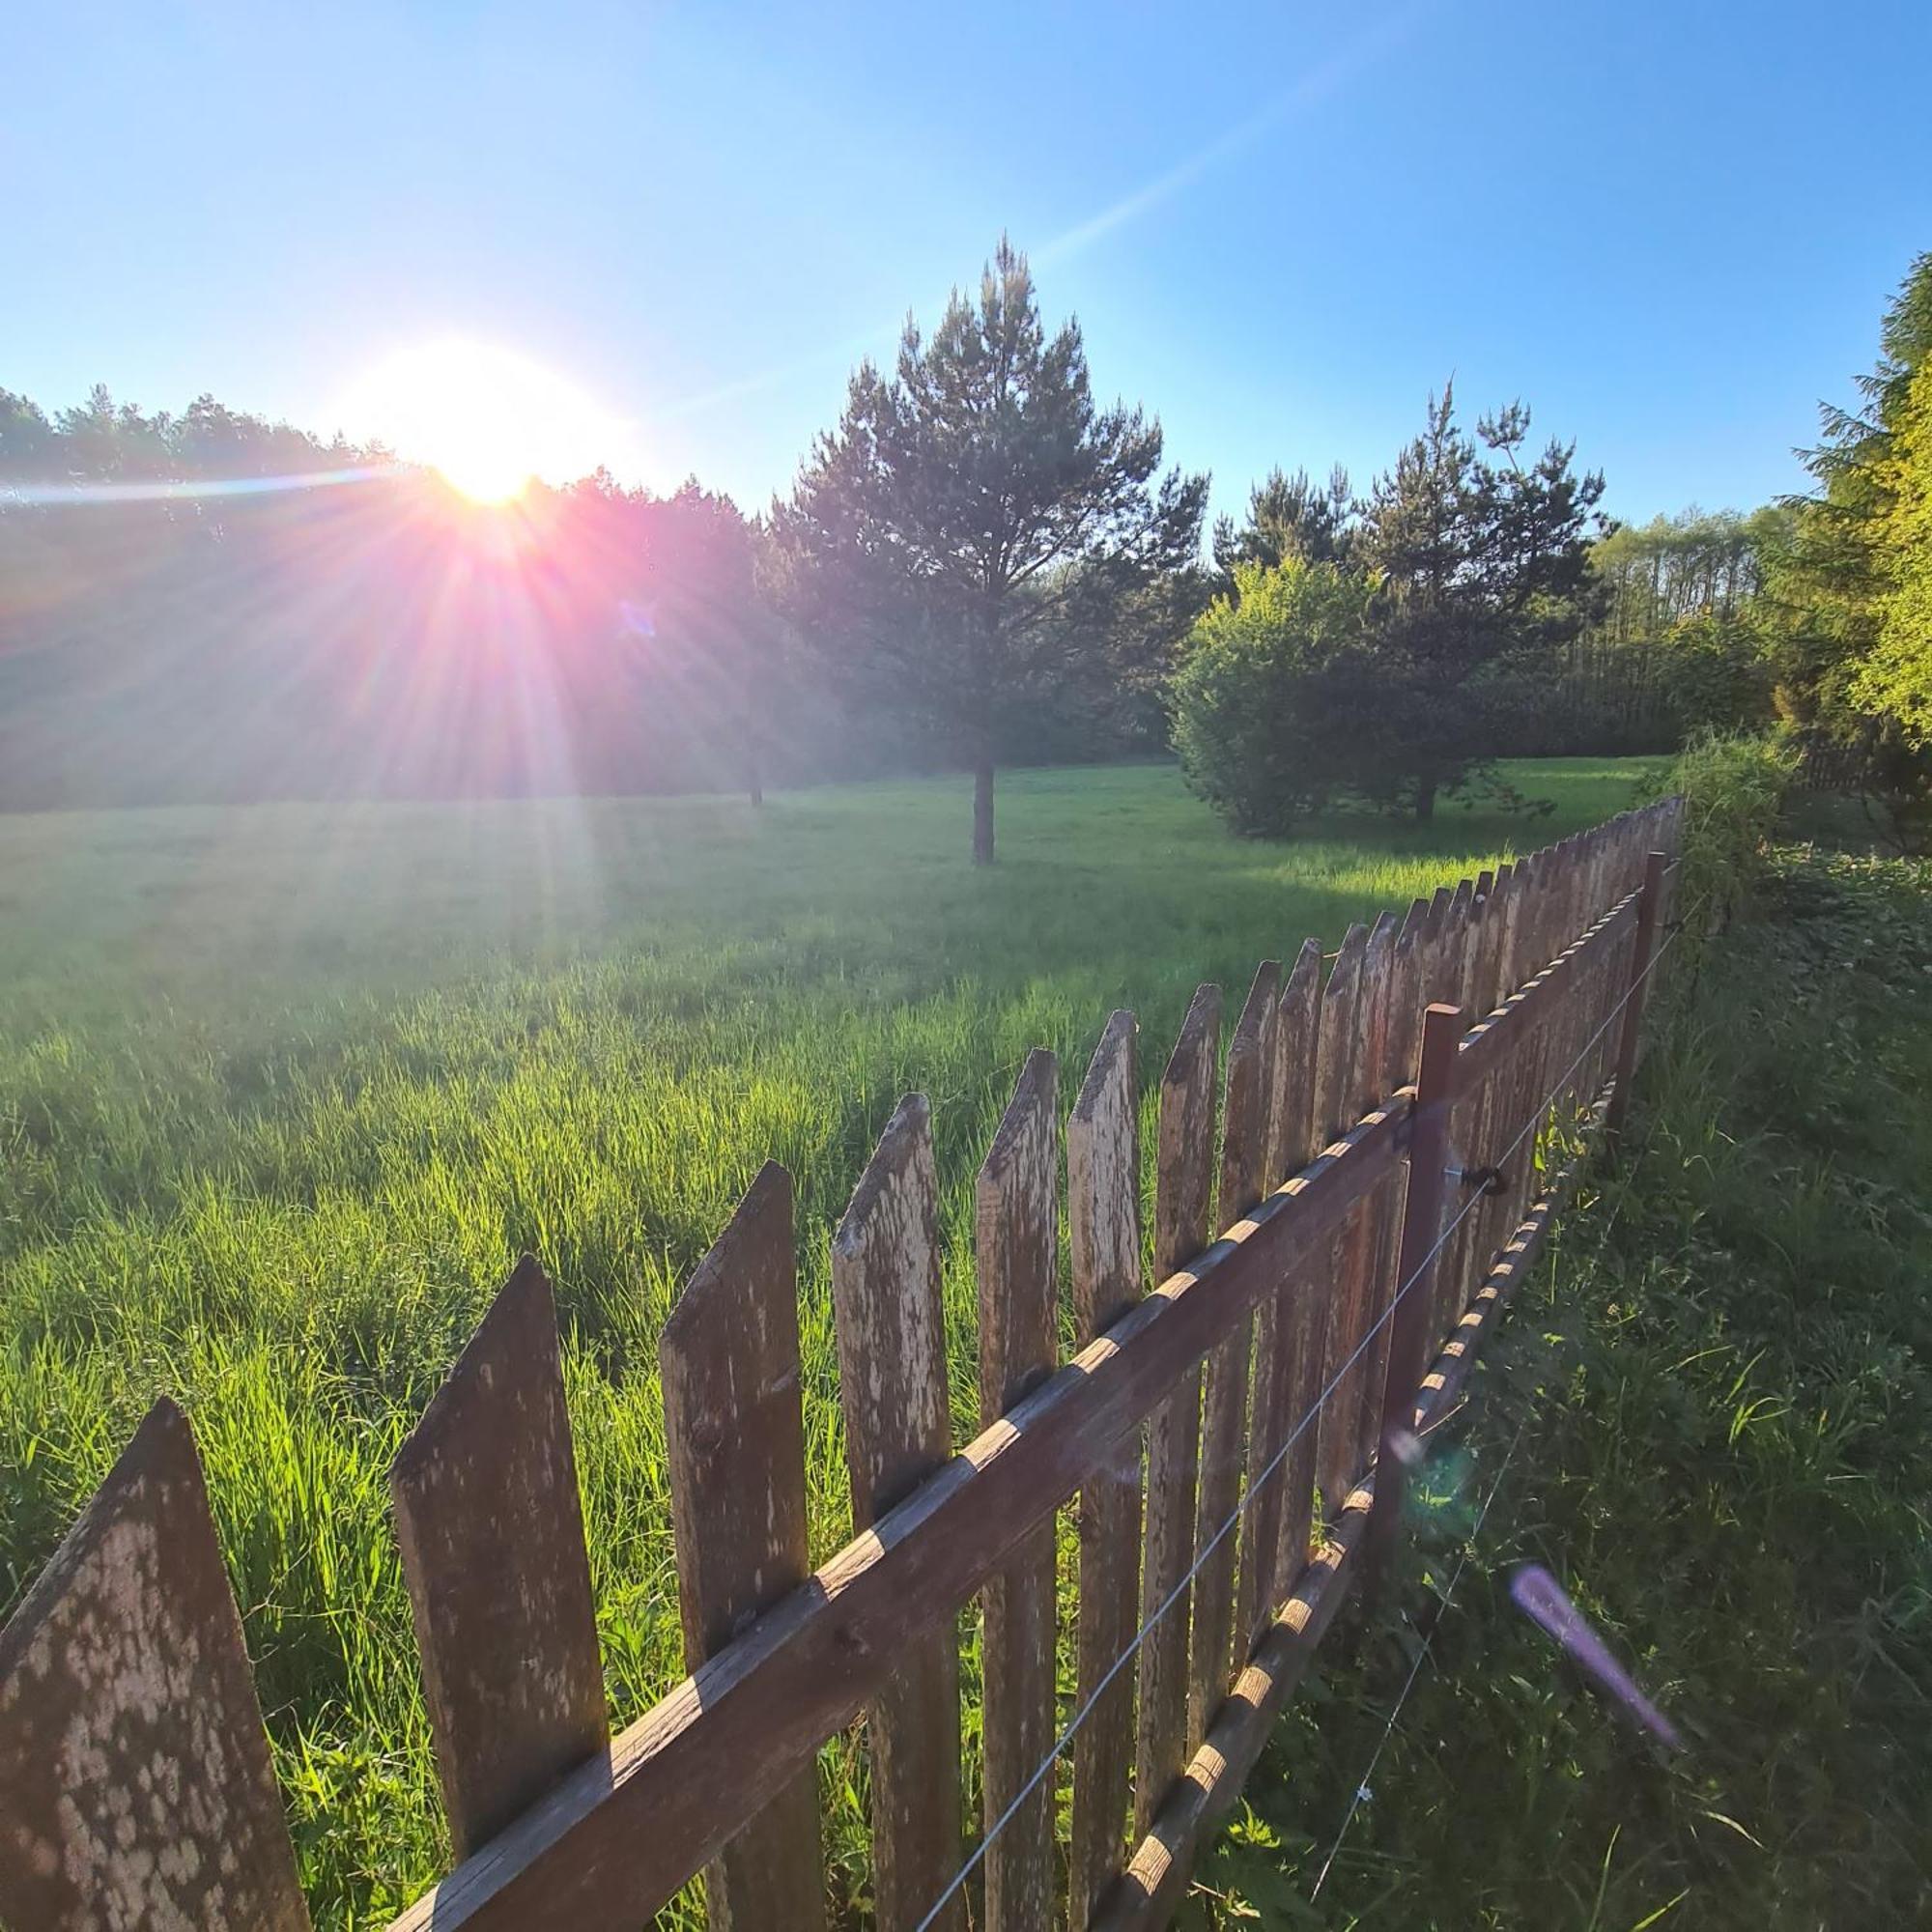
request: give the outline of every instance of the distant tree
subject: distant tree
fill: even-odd
[[[1380,753],[1400,770],[1406,794],[1420,821],[1431,818],[1438,793],[1463,787],[1486,761],[1483,705],[1473,682],[1486,668],[1511,656],[1531,675],[1584,626],[1597,595],[1590,575],[1590,538],[1605,526],[1596,508],[1605,488],[1602,475],[1574,470],[1574,445],[1552,441],[1527,469],[1520,458],[1530,428],[1530,413],[1516,402],[1477,425],[1485,456],[1455,422],[1452,389],[1432,400],[1425,429],[1376,483],[1363,506],[1352,554],[1379,583],[1371,622],[1384,700]]]
[[[1822,440],[1804,458],[1817,487],[1811,496],[1788,499],[1789,526],[1766,554],[1767,596],[1781,621],[1776,656],[1777,710],[1803,737],[1859,745],[1903,841],[1920,845],[1932,838],[1932,575],[1926,550],[1932,539],[1932,252],[1917,258],[1884,315],[1879,364],[1857,382],[1861,400],[1854,410],[1822,407]]]
[[[56,444],[54,430],[40,408],[27,397],[0,388],[0,489],[9,483],[42,479],[52,466]]]
[[[975,776],[973,858],[993,861],[996,728],[1001,712],[1032,691],[1077,681],[1111,687],[1122,673],[1116,619],[1149,610],[1148,592],[1161,578],[1185,573],[1198,553],[1207,479],[1160,471],[1162,431],[1137,409],[1095,407],[1077,323],[1046,335],[1027,261],[1003,239],[974,303],[955,292],[929,340],[909,320],[890,380],[868,361],[854,374],[840,424],[818,438],[788,501],[775,503],[772,520],[790,613],[815,651],[849,686],[944,733]],[[1130,641],[1140,655],[1156,651],[1163,640],[1137,627]]]
[[[682,653],[682,671],[733,724],[745,790],[754,808],[762,805],[766,741],[772,723],[779,643],[776,619],[760,601],[756,582],[757,534],[729,497],[706,492],[693,476],[669,498],[653,505],[644,522],[646,561],[652,587],[655,628],[662,641]]]
[[[1235,567],[1242,563],[1280,564],[1292,558],[1320,563],[1346,563],[1349,559],[1354,509],[1348,471],[1337,464],[1324,486],[1313,483],[1305,469],[1297,469],[1292,477],[1278,468],[1252,490],[1245,523],[1237,527],[1230,517],[1218,518],[1213,532],[1213,556],[1226,587],[1232,587]]]
[[[1889,499],[1873,532],[1874,560],[1883,589],[1876,642],[1853,681],[1853,697],[1875,713],[1894,722],[1908,744],[1918,752],[1932,745],[1932,361],[1918,369],[1904,396],[1880,470],[1881,487]]]

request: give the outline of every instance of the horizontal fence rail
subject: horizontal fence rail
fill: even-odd
[[[1365,1574],[1386,1586],[1398,1562],[1405,1468],[1461,1406],[1477,1352],[1565,1197],[1582,1138],[1622,1128],[1680,819],[1675,800],[1623,817],[1348,932],[1326,977],[1316,942],[1259,969],[1222,1045],[1221,989],[1199,989],[1158,1084],[1151,1221],[1144,1245],[1136,1022],[1111,1017],[1063,1125],[1055,1057],[1030,1055],[975,1185],[980,1434],[952,1443],[935,1164],[927,1102],[909,1095],[890,1121],[832,1242],[833,1306],[855,1537],[826,1564],[809,1568],[793,1194],[783,1169],[766,1166],[668,1320],[659,1347],[687,1679],[610,1738],[551,1288],[534,1260],[520,1264],[395,1462],[390,1484],[456,1868],[389,1930],[522,1932],[639,1922],[702,1871],[711,1923],[746,1932],[826,1920],[815,1755],[864,1719],[876,1920],[882,1928],[1162,1925],[1327,1627]],[[300,1927],[308,1922],[187,1419],[161,1402],[0,1637],[0,1919],[16,1932],[114,1924]],[[958,1619],[981,1606],[980,1813],[968,1829]],[[1077,1579],[1057,1576],[1056,1512],[1076,1502]],[[1063,1204],[1076,1353],[1060,1360]],[[1063,1617],[1075,1665],[1070,1696],[1056,1682]]]

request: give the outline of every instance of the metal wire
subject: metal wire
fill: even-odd
[[[1232,1511],[1197,1554],[1192,1565],[1110,1664],[1009,1804],[992,1824],[914,1930],[928,1932],[986,1856],[988,1850],[1057,1763],[1117,1676],[1136,1656],[1159,1623],[1184,1596],[1207,1560],[1237,1524],[1263,1485],[1269,1480],[1343,1381],[1468,1215],[1490,1198],[1485,1190],[1470,1196],[1333,1375],[1265,1466],[1249,1480]],[[1673,930],[1625,991],[1497,1159],[1498,1166],[1545,1118],[1574,1073],[1667,951],[1677,934]]]
[[[1532,1409],[1526,1409],[1463,1547],[1443,1594],[1438,1614],[1422,1642],[1369,1761],[1356,1785],[1345,1816],[1310,1893],[1311,1900],[1318,1896],[1332,1867],[1357,1808],[1372,1796],[1370,1782],[1381,1756],[1394,1732],[1401,1711],[1432,1649],[1434,1636],[1451,1605],[1459,1581],[1522,1437]]]
[[[1536,1406],[1533,1394],[1489,1493],[1463,1546],[1440,1603],[1440,1610],[1413,1662],[1368,1763],[1356,1783],[1349,1805],[1310,1894],[1311,1903],[1320,1894],[1360,1804],[1373,1799],[1370,1781],[1398,1722],[1403,1708],[1433,1645],[1434,1635],[1452,1604],[1457,1586]],[[1625,1172],[1624,1180],[1608,1217],[1599,1231],[1596,1251],[1601,1252],[1631,1192],[1636,1169],[1649,1151],[1654,1135],[1648,1134]],[[1686,922],[1679,919],[1669,928],[1671,939]],[[1653,958],[1662,956],[1663,946]]]

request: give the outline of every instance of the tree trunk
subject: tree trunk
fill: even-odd
[[[1433,823],[1436,793],[1436,781],[1432,777],[1419,779],[1416,799],[1416,819],[1419,824]]]
[[[994,812],[994,767],[989,758],[983,758],[975,767],[973,858],[976,865],[991,865],[995,857]]]

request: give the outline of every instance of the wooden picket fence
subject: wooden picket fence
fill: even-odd
[[[1054,1056],[1032,1054],[976,1183],[981,1434],[956,1449],[950,1429],[934,1159],[925,1099],[908,1096],[887,1126],[832,1243],[838,1369],[857,1535],[829,1564],[809,1569],[791,1181],[767,1165],[667,1321],[660,1350],[688,1680],[611,1738],[551,1288],[532,1260],[517,1267],[392,1466],[392,1497],[456,1865],[390,1932],[552,1932],[640,1924],[701,1870],[712,1924],[748,1932],[826,1922],[815,1753],[864,1717],[878,1925],[1157,1927],[1347,1593],[1394,1558],[1404,1467],[1458,1406],[1479,1347],[1561,1198],[1548,1123],[1616,1123],[1630,1082],[1678,815],[1675,801],[1634,813],[1349,932],[1325,976],[1318,945],[1258,971],[1221,1056],[1222,994],[1201,987],[1160,1079],[1151,1288],[1144,1280],[1134,1016],[1112,1015],[1065,1122],[1065,1204],[1079,1353],[1059,1359],[1062,1121]],[[13,1932],[133,1927],[294,1931],[308,1924],[235,1606],[185,1417],[158,1402],[0,1637],[0,1918]],[[978,1597],[983,1609],[983,1818],[976,1864],[963,1812],[958,1613]],[[1078,1497],[1075,1699],[1056,1690],[1055,1512]],[[1056,1842],[1057,1779],[1070,1778],[1069,1842]]]

